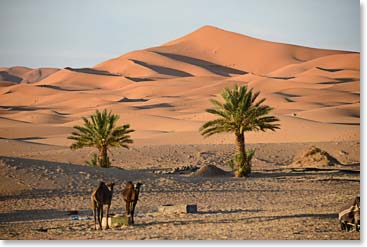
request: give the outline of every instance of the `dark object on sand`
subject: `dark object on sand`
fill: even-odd
[[[100,228],[98,229],[102,230],[103,209],[103,205],[107,205],[106,212],[107,221],[106,228],[104,229],[109,229],[108,221],[109,211],[111,204],[113,192],[114,183],[110,183],[106,185],[103,181],[100,181],[98,187],[92,191],[91,198],[91,208],[93,212],[95,229],[96,231],[97,227],[96,229],[97,219]]]
[[[79,212],[76,210],[69,210],[68,212],[67,210],[67,215],[78,215]]]
[[[139,199],[139,197],[140,189],[143,184],[139,182],[134,185],[131,181],[129,181],[123,191],[123,198],[126,204],[126,207],[125,216],[127,216],[129,220],[129,224],[134,224],[134,216],[136,205]]]
[[[159,207],[158,208],[158,212],[162,213],[163,214],[171,214],[176,213],[180,214],[193,213],[197,213],[197,205],[195,204],[182,204],[176,205],[170,204],[166,204]]]
[[[353,201],[353,202],[349,204],[342,208],[341,213],[340,211],[338,219],[339,218],[341,229],[343,231],[347,231],[347,232],[351,231],[355,231],[359,232],[360,230],[360,198],[358,195]]]

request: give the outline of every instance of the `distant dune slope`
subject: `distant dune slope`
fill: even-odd
[[[281,120],[281,130],[274,133],[250,133],[246,139],[250,142],[294,142],[319,141],[359,140],[360,120],[360,54],[353,52],[318,49],[266,41],[208,26],[205,26],[185,36],[159,46],[130,52],[121,56],[103,62],[92,68],[38,69],[31,69],[23,67],[0,68],[0,122],[4,127],[0,128],[0,136],[4,138],[20,137],[29,138],[34,142],[62,145],[69,145],[66,137],[74,124],[81,124],[81,117],[89,115],[97,109],[108,108],[121,115],[121,121],[130,123],[133,128],[137,130],[133,135],[137,144],[210,143],[229,143],[233,142],[231,134],[203,139],[198,132],[198,128],[206,121],[214,118],[204,111],[211,106],[209,99],[217,97],[224,87],[231,87],[235,84],[246,84],[255,89],[261,91],[261,96],[267,98],[266,103],[274,108],[274,112]]]
[[[39,68],[33,69],[25,67],[17,66],[13,67],[7,68],[0,68],[0,87],[1,85],[2,84],[9,85],[9,83],[33,83],[41,80],[58,71],[60,69],[54,68]]]

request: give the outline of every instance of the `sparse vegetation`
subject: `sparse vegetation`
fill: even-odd
[[[260,92],[253,92],[253,89],[248,89],[247,85],[241,86],[235,85],[233,89],[226,88],[221,94],[224,101],[223,104],[213,98],[211,101],[215,108],[205,110],[210,113],[221,117],[214,120],[206,122],[200,129],[201,134],[206,137],[216,134],[226,132],[231,132],[235,134],[236,138],[236,153],[233,158],[229,163],[238,178],[239,177],[248,176],[251,172],[251,162],[255,152],[252,150],[246,151],[245,144],[245,132],[254,131],[263,131],[270,130],[274,131],[279,128],[279,124],[276,123],[279,119],[268,114],[273,110],[270,106],[264,105],[265,98],[257,100]]]
[[[97,154],[94,153],[90,161],[85,161],[87,165],[92,166],[90,167],[94,167],[98,166],[98,158]],[[108,161],[109,165],[110,165],[109,159]]]
[[[104,109],[101,113],[98,109],[94,114],[90,116],[90,120],[84,117],[83,116],[84,126],[73,126],[76,130],[67,138],[76,141],[69,147],[72,149],[79,149],[85,147],[93,147],[97,148],[99,152],[98,155],[94,154],[91,160],[87,162],[90,166],[110,167],[111,164],[108,155],[109,147],[118,147],[129,148],[128,144],[134,143],[129,134],[135,130],[130,129],[130,125],[126,124],[121,126],[117,126],[117,123],[120,118],[120,116]]]
[[[245,150],[246,154],[247,155],[240,155],[239,153],[235,153],[232,158],[232,159],[229,160],[227,164],[228,164],[237,177],[245,171],[242,170],[246,167],[237,167],[237,164],[239,164],[244,161],[241,160],[245,158],[247,159],[244,162],[248,164],[251,169],[252,164],[252,160],[255,154],[255,150],[251,149],[249,150]],[[238,175],[237,174],[238,172]]]

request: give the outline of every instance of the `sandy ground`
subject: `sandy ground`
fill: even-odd
[[[9,141],[1,140],[0,145],[1,154],[0,223],[0,239],[360,239],[360,234],[356,232],[348,233],[340,231],[337,216],[339,209],[359,194],[360,179],[359,172],[359,142],[298,143],[286,144],[251,144],[249,148],[255,148],[257,153],[253,166],[253,175],[248,178],[235,178],[230,176],[202,177],[192,177],[176,174],[156,174],[156,171],[163,171],[185,165],[198,165],[213,164],[229,172],[225,162],[232,153],[234,147],[230,145],[179,145],[135,146],[130,150],[113,150],[113,167],[107,169],[87,167],[82,161],[94,150],[71,151],[65,148],[20,142],[16,154],[5,151]],[[89,207],[90,193],[100,180],[116,182],[111,213],[124,213],[122,194],[123,185],[129,180],[143,182],[143,187],[137,208],[136,225],[127,227],[100,231],[94,231]],[[341,166],[316,169],[293,169],[288,166],[295,157],[311,145],[315,145],[327,151],[342,162]],[[198,204],[198,214],[173,214],[163,215],[157,211],[158,206],[166,204]],[[78,210],[81,220],[71,220],[71,216],[67,215],[68,210]]]

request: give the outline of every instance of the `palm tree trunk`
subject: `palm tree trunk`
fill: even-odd
[[[246,156],[245,149],[244,134],[236,134],[236,155],[238,155],[238,159],[236,159],[236,166],[235,176],[237,177],[241,177],[244,175],[243,172],[244,165],[245,161],[245,154]]]
[[[248,176],[251,172],[251,164],[249,160],[248,162],[247,155],[245,145],[245,138],[244,134],[236,134],[236,143],[237,155],[239,155],[239,159],[237,161],[237,169],[235,173],[235,176],[238,177]]]
[[[242,134],[236,134],[236,141],[237,153],[242,154],[246,151],[245,150],[244,135]]]
[[[107,167],[109,166],[108,161],[107,151],[107,147],[103,146],[102,146],[99,151],[100,152],[99,155],[99,165],[102,167]]]

